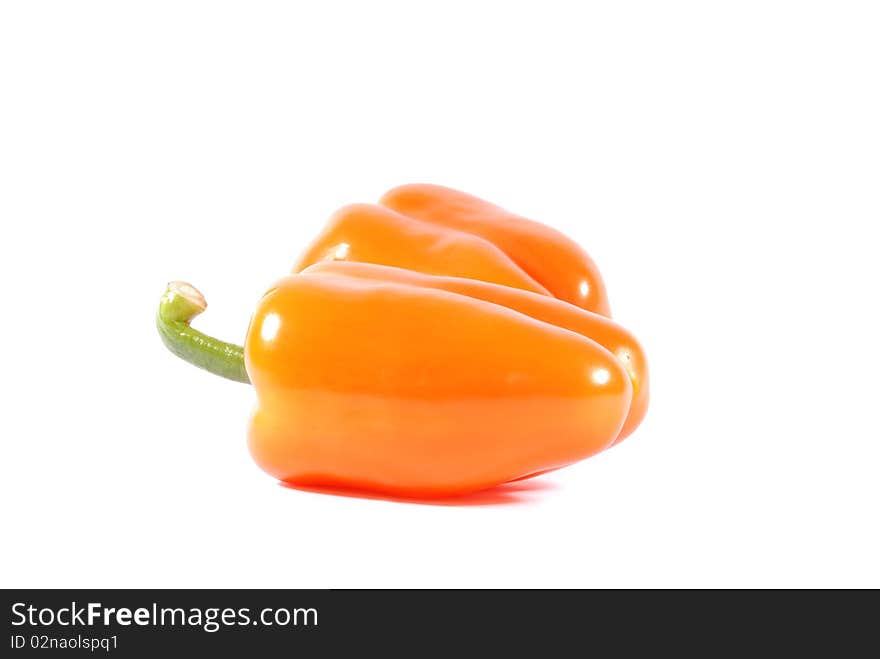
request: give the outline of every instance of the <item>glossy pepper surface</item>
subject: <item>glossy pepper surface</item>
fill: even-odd
[[[489,241],[469,233],[439,226],[410,217],[381,206],[366,204],[352,204],[341,209],[332,216],[322,232],[305,252],[295,266],[293,271],[300,271],[314,263],[325,260],[340,260],[371,263],[406,268],[429,274],[457,276],[482,280],[550,295],[548,291],[530,276],[499,248]]]
[[[259,466],[277,478],[299,485],[351,487],[409,496],[438,496],[464,493],[574,462],[606,448],[618,438],[632,403],[632,379],[614,355],[593,340],[502,306],[435,287],[359,276],[356,272],[318,272],[285,277],[260,301],[245,343],[245,365],[260,398],[250,431],[250,449]]]
[[[631,434],[645,416],[649,392],[647,360],[636,338],[609,318],[602,280],[588,256],[561,234],[448,188],[418,185],[394,189],[377,205],[354,204],[338,211],[296,265],[297,273],[281,279],[262,297],[251,320],[243,348],[214,339],[190,327],[190,321],[207,306],[199,292],[180,281],[169,285],[156,318],[164,342],[175,354],[219,375],[254,385],[258,400],[249,431],[249,448],[259,466],[278,479],[298,486],[343,488],[411,497],[434,497],[463,494],[556,469],[601,451]]]
[[[322,261],[307,268],[303,274],[337,274],[448,291],[499,305],[519,312],[534,319],[574,332],[594,341],[614,355],[630,377],[633,393],[630,409],[615,443],[630,435],[641,422],[646,413],[649,397],[648,362],[641,346],[632,334],[609,318],[548,296],[477,280],[455,277],[429,276],[408,270],[362,263],[331,261]]]
[[[413,218],[479,236],[493,243],[554,296],[591,311],[608,316],[610,311],[604,282],[596,265],[587,253],[575,242],[560,232],[544,224],[521,217],[478,197],[442,186],[425,184],[410,184],[395,188],[385,194],[380,201],[382,205]]]

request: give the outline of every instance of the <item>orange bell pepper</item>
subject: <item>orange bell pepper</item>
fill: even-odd
[[[549,295],[567,291],[564,273],[551,267],[522,269],[510,254],[519,243],[510,237],[505,251],[494,241],[430,221],[412,218],[380,206],[358,205],[342,209],[297,265],[301,272],[283,278],[263,296],[251,321],[243,347],[218,341],[190,327],[191,320],[207,306],[201,294],[188,284],[172,282],[160,304],[157,323],[165,344],[178,356],[225,377],[254,384],[258,401],[249,432],[249,449],[260,467],[280,480],[299,486],[347,488],[410,497],[432,497],[462,494],[542,473],[593,455],[627,437],[644,418],[648,401],[648,372],[644,352],[633,336],[608,318]],[[546,253],[565,251],[565,241],[536,234],[520,243]],[[572,282],[588,273],[583,256]],[[601,306],[605,289],[599,290],[588,303]]]

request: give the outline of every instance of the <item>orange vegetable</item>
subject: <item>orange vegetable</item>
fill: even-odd
[[[352,205],[339,210],[297,264],[298,273],[283,278],[261,298],[242,347],[220,341],[191,328],[190,321],[207,307],[203,296],[188,284],[172,281],[161,301],[156,323],[167,346],[178,356],[224,377],[254,384],[258,401],[249,432],[249,449],[260,467],[282,481],[302,486],[358,489],[409,497],[458,495],[546,472],[595,454],[629,436],[645,416],[649,393],[647,361],[638,340],[610,319],[601,279],[589,257],[563,235],[461,193],[434,186],[403,186],[383,197],[382,205]]]

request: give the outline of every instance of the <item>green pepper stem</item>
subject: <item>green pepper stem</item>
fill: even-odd
[[[189,323],[207,308],[207,303],[203,295],[193,286],[185,282],[174,281],[169,283],[160,301],[156,319],[158,331],[166,347],[174,354],[186,361],[219,376],[242,383],[250,383],[244,364],[243,347],[221,341],[192,328]]]

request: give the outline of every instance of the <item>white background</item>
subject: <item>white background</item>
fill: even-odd
[[[876,3],[823,2],[654,3],[506,2],[175,2],[4,2],[0,11],[0,195],[3,375],[0,421],[0,585],[8,587],[309,587],[880,586],[878,515],[880,461],[877,224],[880,217],[880,23]],[[425,505],[307,493],[281,487],[252,464],[244,439],[254,392],[189,367],[166,352],[154,329],[155,305],[168,279],[190,279],[211,303],[198,327],[240,342],[257,298],[293,261],[331,212],[346,202],[375,200],[391,186],[416,180],[455,186],[562,229],[587,247],[604,272],[616,318],[642,339],[652,365],[652,404],[644,426],[621,446],[520,489],[473,497],[462,505]]]

